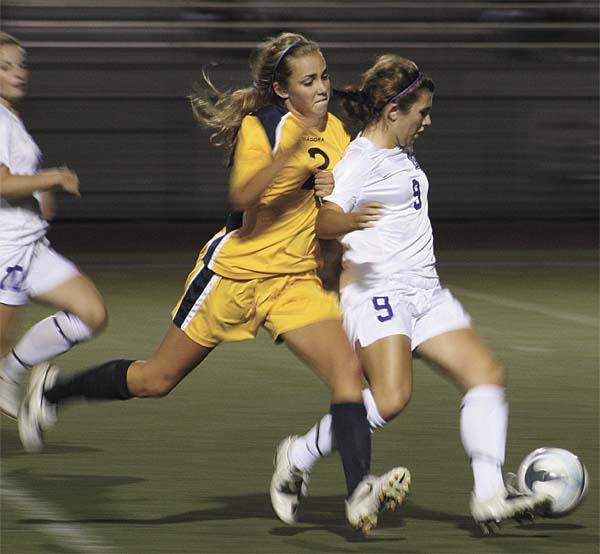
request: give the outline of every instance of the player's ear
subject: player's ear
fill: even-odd
[[[286,91],[280,84],[277,80],[273,84],[273,89],[276,95],[280,97],[280,98],[284,100],[288,99],[289,96]]]
[[[390,121],[395,122],[400,117],[401,113],[399,108],[397,104],[391,103],[384,108],[384,116]]]

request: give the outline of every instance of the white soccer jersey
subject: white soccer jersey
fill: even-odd
[[[432,229],[428,215],[428,180],[413,156],[398,148],[390,149],[378,148],[366,137],[358,137],[349,146],[344,157],[334,169],[335,188],[332,194],[324,199],[339,205],[346,213],[358,211],[367,202],[377,201],[385,204],[382,214],[373,227],[348,233],[340,239],[344,249],[343,260],[343,269],[340,286],[343,305],[348,298],[386,284],[391,286],[395,282],[414,282],[425,288],[437,286],[439,282],[435,266]]]
[[[0,248],[12,248],[29,244],[43,236],[46,232],[47,224],[39,215],[39,206],[37,201],[33,196],[14,198],[7,198],[2,196],[2,185],[0,182]],[[37,172],[41,157],[40,151],[36,144],[25,128],[20,118],[4,105],[0,104],[0,164],[6,166],[12,175],[32,175]]]

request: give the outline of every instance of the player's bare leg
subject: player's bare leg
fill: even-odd
[[[8,371],[7,368],[0,367],[0,413],[16,420],[18,411],[20,396],[20,391],[19,376]],[[0,303],[0,356],[4,357],[9,351],[11,340],[11,334],[16,316],[18,307]]]
[[[68,351],[75,345],[89,340],[105,327],[107,318],[105,305],[100,294],[90,279],[79,273],[42,294],[35,296],[32,300],[49,306],[58,311],[37,323],[27,331],[14,347],[0,359],[0,396],[5,401],[0,401],[0,409],[8,415],[16,417],[18,402],[18,386],[24,379],[27,372],[35,365],[51,359]],[[0,327],[10,329],[10,325],[1,322]]]
[[[546,510],[548,499],[540,495],[526,495],[507,489],[502,478],[502,466],[504,462],[508,409],[504,394],[504,370],[476,332],[472,329],[463,329],[442,334],[426,341],[418,349],[419,353],[446,372],[466,391],[462,401],[461,418],[461,435],[464,447],[471,461],[474,478],[474,487],[470,505],[472,516],[484,534],[494,534],[503,520],[510,519],[521,520],[530,519]]]
[[[370,430],[362,395],[362,373],[360,364],[349,343],[340,322],[335,319],[313,324],[286,334],[284,338],[294,352],[318,371],[330,386],[332,401],[332,424],[337,445],[341,455],[348,487],[348,499],[346,503],[346,513],[350,524],[366,533],[376,525],[379,511],[384,507],[393,507],[404,495],[410,481],[410,476],[405,468],[396,468],[379,478],[370,475]],[[280,499],[287,491],[283,477],[278,471],[281,467],[278,463],[279,453],[271,486],[271,495],[276,512],[281,516],[277,508]],[[303,488],[296,494],[298,499]]]
[[[208,356],[212,349],[197,343],[191,339],[174,324],[170,324],[161,344],[155,354],[147,361],[134,361],[129,367],[127,374],[127,387],[132,395],[138,397],[161,397],[167,394],[188,374]]]
[[[168,331],[155,355],[147,362],[128,360],[113,360],[84,371],[61,382],[57,382],[57,369],[47,364],[34,369],[28,392],[21,406],[19,414],[19,432],[24,448],[28,451],[39,451],[43,445],[43,432],[53,423],[53,418],[45,416],[54,412],[58,404],[75,398],[98,399],[117,399],[126,400],[135,396],[144,397],[159,397],[167,394],[193,369],[209,354],[212,349],[198,344],[191,340],[176,325],[170,324]]]
[[[80,274],[48,291],[35,297],[35,301],[51,306],[56,309],[65,311],[79,318],[89,329],[94,335],[103,330],[107,324],[107,311],[102,297],[93,282],[86,275]]]
[[[394,418],[406,407],[412,395],[412,385],[413,381],[412,368],[412,355],[410,339],[403,335],[393,335],[376,341],[365,348],[357,347],[360,359],[380,416],[387,422]]]

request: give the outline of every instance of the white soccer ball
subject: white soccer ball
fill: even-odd
[[[531,492],[545,494],[551,498],[550,514],[558,517],[573,511],[580,503],[588,489],[588,474],[585,466],[577,456],[565,449],[550,447],[543,447],[535,450],[526,456],[519,468],[517,476],[519,490],[523,492]]]

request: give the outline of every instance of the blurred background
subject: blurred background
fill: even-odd
[[[29,95],[19,110],[44,153],[46,166],[67,163],[81,175],[83,198],[59,197],[58,221],[93,220],[222,221],[227,208],[226,195],[227,173],[221,151],[209,145],[208,135],[195,126],[186,98],[206,65],[219,88],[245,86],[251,82],[248,65],[250,51],[261,39],[287,29],[300,32],[321,43],[336,86],[356,82],[378,53],[392,51],[414,60],[437,83],[432,127],[419,141],[417,155],[431,182],[431,215],[434,221],[473,220],[509,220],[596,221],[598,214],[599,144],[598,127],[598,4],[594,1],[320,1],[253,1],[131,0],[1,0],[1,29],[19,37],[28,49],[32,74]]]

